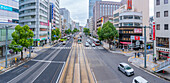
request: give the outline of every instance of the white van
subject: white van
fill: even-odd
[[[140,76],[138,76],[134,78],[132,83],[147,83],[149,82]]]

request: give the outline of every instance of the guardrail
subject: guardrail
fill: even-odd
[[[170,59],[166,60],[166,61],[162,63],[157,65],[157,66],[154,67],[154,71],[157,72],[158,72],[170,66]]]

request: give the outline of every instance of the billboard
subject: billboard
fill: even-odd
[[[139,29],[140,28],[135,28],[134,31],[134,33],[142,33],[142,29],[141,28]]]
[[[132,9],[132,0],[128,0],[128,4],[127,9],[130,10]]]
[[[153,40],[155,40],[155,22],[153,22]]]

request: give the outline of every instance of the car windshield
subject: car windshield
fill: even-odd
[[[126,71],[127,70],[130,70],[132,68],[129,66],[125,66]]]

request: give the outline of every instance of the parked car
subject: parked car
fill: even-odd
[[[91,44],[93,48],[94,47],[97,46],[93,43]]]
[[[66,43],[66,41],[63,41],[63,45],[67,44]]]
[[[85,45],[87,47],[89,47],[89,43],[87,41]]]
[[[140,76],[138,76],[134,78],[132,82],[133,83],[147,83],[149,82]]]
[[[126,75],[129,76],[134,75],[134,69],[126,63],[120,63],[118,66],[118,70],[122,72]]]

